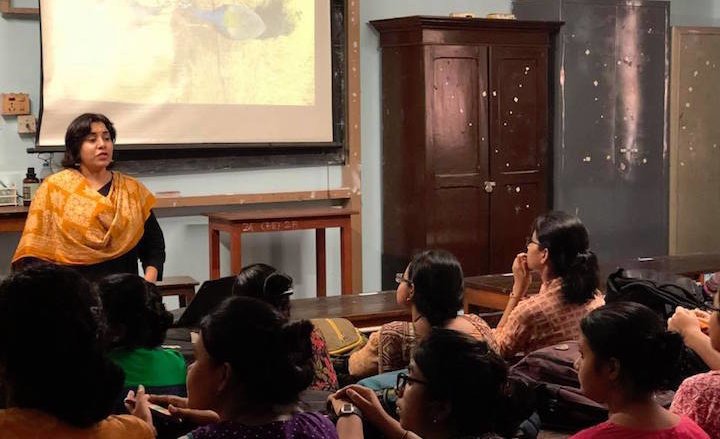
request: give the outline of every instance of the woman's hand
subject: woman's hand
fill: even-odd
[[[198,425],[205,425],[220,422],[220,417],[216,412],[209,410],[202,410],[189,408],[187,398],[173,395],[149,395],[149,402],[155,404],[167,407],[172,416],[178,419],[186,421]]]
[[[144,385],[139,385],[136,393],[132,390],[129,391],[124,401],[125,406],[129,413],[141,419],[146,422],[153,428],[153,423],[149,405],[150,406],[149,395],[145,393]]]
[[[684,339],[690,334],[694,332],[701,332],[701,328],[697,313],[693,310],[689,310],[678,306],[673,316],[668,319],[668,329],[679,333]]]
[[[388,426],[388,423],[398,423],[390,415],[386,413],[374,390],[358,385],[351,385],[341,389],[330,397],[335,410],[338,401],[337,411],[343,402],[350,402],[356,406],[361,412],[364,418],[384,432]]]
[[[524,295],[527,291],[532,280],[532,275],[527,263],[527,253],[518,253],[512,265],[512,270],[514,281],[513,293]]]
[[[145,273],[144,278],[146,281],[154,283],[157,282],[158,275],[158,271],[156,267],[152,266],[147,266],[145,270]]]

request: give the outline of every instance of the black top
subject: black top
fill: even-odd
[[[156,217],[152,211],[144,225],[144,233],[137,245],[131,250],[117,258],[96,264],[84,266],[72,266],[90,280],[97,280],[109,274],[126,273],[139,274],[137,260],[141,261],[143,269],[151,265],[158,269],[158,280],[162,280],[164,262],[166,258],[164,237]],[[97,191],[104,196],[108,195],[112,185],[112,180]]]

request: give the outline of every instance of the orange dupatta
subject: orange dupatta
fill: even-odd
[[[22,236],[12,260],[13,264],[24,257],[32,257],[64,265],[91,265],[114,259],[133,249],[140,240],[144,232],[144,224],[155,202],[155,197],[144,185],[133,178],[114,171],[111,189],[106,197],[89,187],[84,176],[78,170],[66,169],[47,178],[38,189],[30,207]]]

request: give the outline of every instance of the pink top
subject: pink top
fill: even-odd
[[[711,371],[711,372],[700,374],[687,378],[681,385],[675,395],[670,410],[675,413],[686,416],[693,420],[713,438],[720,438],[720,371]]]
[[[570,439],[602,439],[606,438],[619,439],[709,439],[710,437],[697,424],[687,417],[682,416],[679,423],[675,426],[667,429],[651,431],[634,429],[618,425],[608,421],[602,423],[573,435]]]

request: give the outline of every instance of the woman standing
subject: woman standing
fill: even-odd
[[[145,279],[152,282],[162,278],[162,269],[165,259],[165,246],[162,231],[151,209],[155,203],[155,197],[144,185],[133,178],[108,169],[112,162],[116,131],[111,121],[103,115],[86,113],[76,118],[68,127],[65,139],[66,152],[62,164],[66,169],[47,178],[39,188],[30,208],[22,237],[13,258],[13,268],[21,268],[39,260],[73,267],[92,280],[114,273],[138,273],[137,264],[138,258],[142,263]]]

